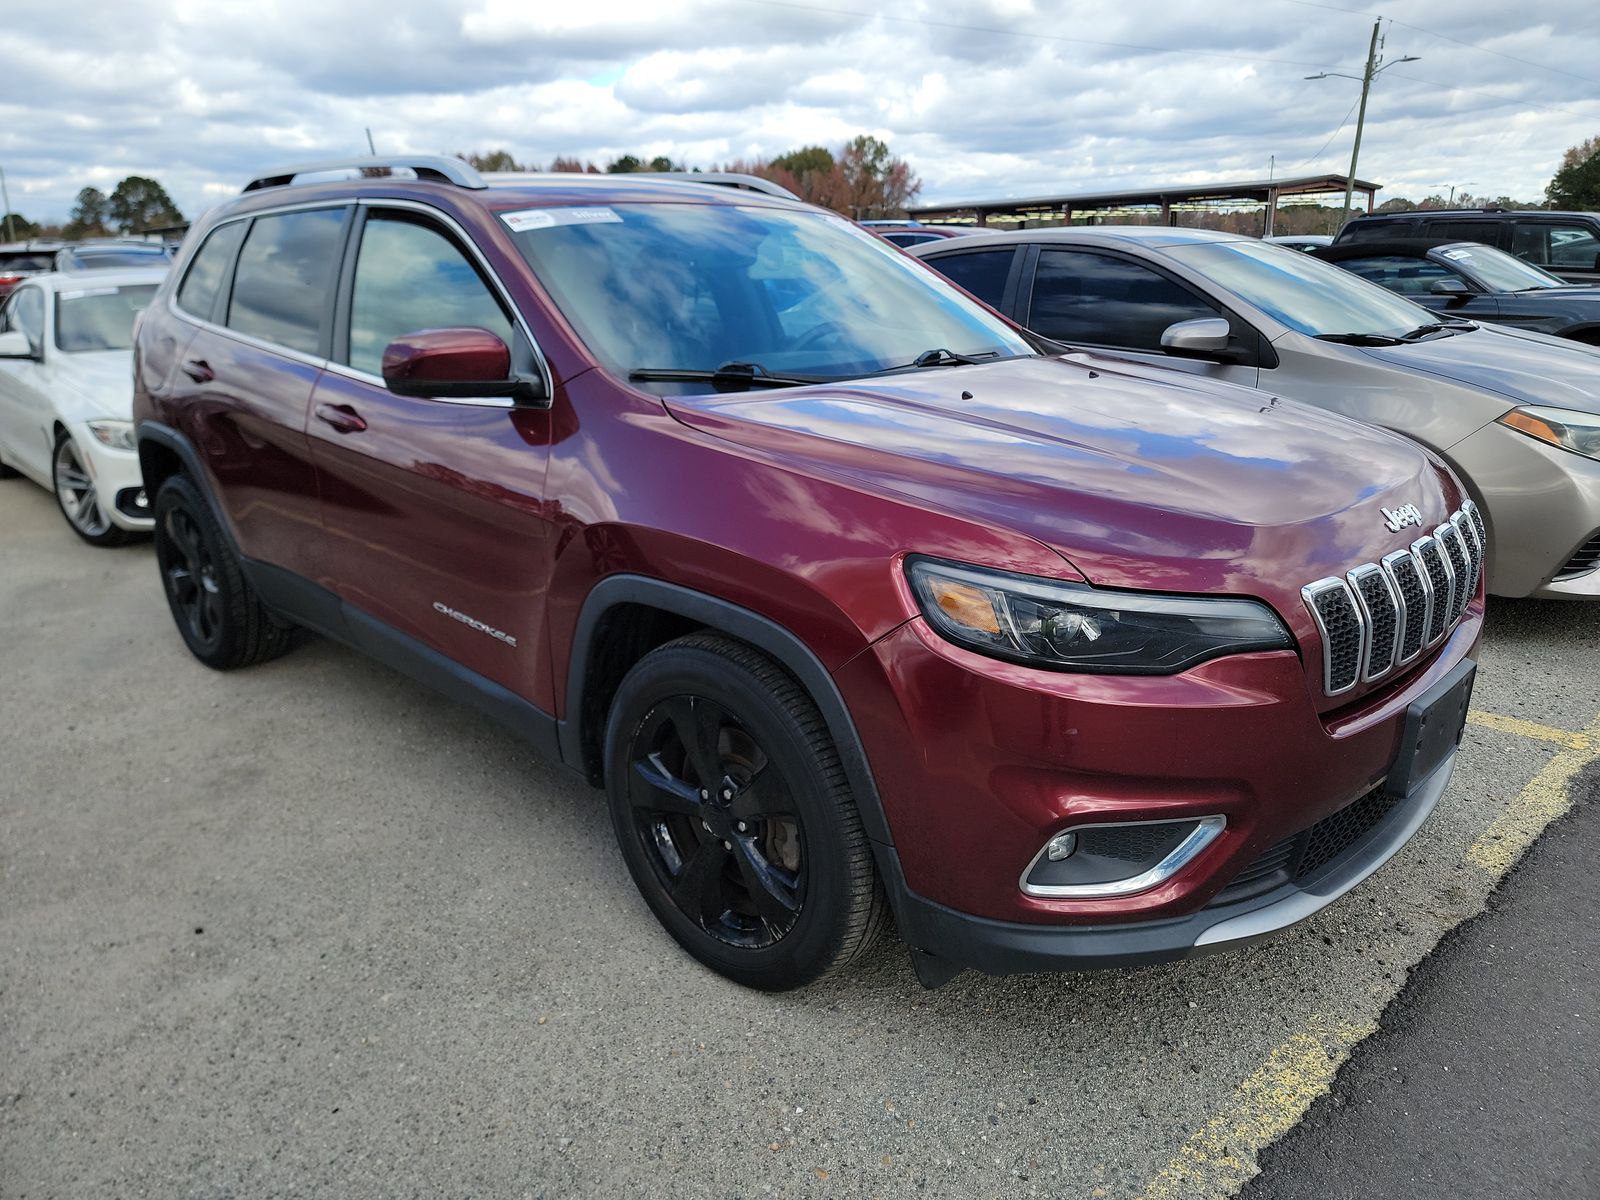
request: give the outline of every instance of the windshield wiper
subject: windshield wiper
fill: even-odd
[[[822,378],[773,374],[758,363],[742,362],[727,362],[713,370],[666,368],[635,368],[628,373],[628,380],[638,382],[710,382],[717,392],[745,391],[754,388],[775,388],[799,386],[823,382]]]
[[[1402,340],[1398,337],[1388,335],[1369,333],[1336,333],[1315,335],[1318,339],[1340,344],[1359,346],[1389,346],[1402,344]]]
[[[998,351],[986,351],[975,354],[961,354],[942,347],[928,350],[920,354],[912,361],[868,372],[862,378],[879,376],[926,368],[972,365],[996,360],[1000,357]]]
[[[1477,329],[1477,324],[1467,321],[1449,321],[1422,325],[1400,336],[1399,340],[1406,342],[1415,341],[1432,334],[1446,332],[1462,332]]]

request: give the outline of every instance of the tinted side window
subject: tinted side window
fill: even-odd
[[[1374,256],[1367,258],[1341,261],[1338,265],[1390,290],[1404,295],[1421,296],[1429,295],[1432,284],[1439,279],[1459,278],[1455,273],[1432,261],[1401,256]]]
[[[1167,327],[1179,321],[1217,317],[1223,314],[1185,288],[1141,264],[1092,252],[1046,249],[1040,253],[1035,278],[1029,327],[1038,333],[1058,340],[1160,352],[1160,337]]]
[[[1007,280],[1015,254],[1013,247],[1001,249],[947,255],[926,261],[955,283],[996,309],[1001,307]]]
[[[356,266],[351,308],[348,362],[352,367],[375,375],[381,373],[381,360],[385,347],[399,336],[427,329],[466,327],[487,329],[511,345],[512,323],[480,275],[456,245],[439,231],[411,220],[373,213],[365,224]]]
[[[240,251],[226,324],[231,328],[308,354],[320,353],[320,329],[338,264],[345,209],[323,209],[271,215],[255,219]]]
[[[1434,219],[1423,222],[1423,234],[1430,238],[1447,238],[1493,245],[1498,241],[1498,224],[1489,220]]]
[[[1518,221],[1513,230],[1512,253],[1526,261],[1542,266],[1573,267],[1593,269],[1600,265],[1600,239],[1590,227],[1577,223]]]
[[[1339,243],[1385,240],[1383,239],[1407,236],[1415,230],[1413,226],[1406,222],[1358,221],[1346,226],[1336,237]]]
[[[176,299],[179,307],[194,316],[208,320],[212,319],[216,298],[221,289],[226,270],[249,222],[236,221],[220,227],[209,234],[192,261],[179,288]]]

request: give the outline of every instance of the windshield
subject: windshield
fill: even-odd
[[[1497,249],[1477,244],[1461,244],[1447,247],[1439,251],[1441,256],[1458,264],[1476,276],[1483,285],[1493,292],[1511,292],[1568,286],[1565,281],[1535,266]]]
[[[56,299],[56,319],[55,338],[57,347],[64,352],[123,350],[131,348],[134,317],[153,299],[157,284],[89,288],[59,292]]]
[[[1313,337],[1357,334],[1396,337],[1438,320],[1431,312],[1353,274],[1298,251],[1259,242],[1208,242],[1169,247],[1167,253],[1291,328]]]
[[[721,205],[653,203],[577,208],[544,208],[501,214],[523,254],[571,324],[608,370],[621,377],[657,370],[712,371],[726,364],[748,364],[770,375],[844,379],[907,366],[932,348],[980,359],[1033,354],[1031,346],[1009,326],[885,243],[841,219],[817,212]],[[707,381],[638,380],[655,391],[710,391]]]

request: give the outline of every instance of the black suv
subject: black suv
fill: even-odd
[[[1351,220],[1337,235],[1333,244],[1400,239],[1438,239],[1477,242],[1503,250],[1573,283],[1600,284],[1600,213],[1527,210],[1480,209],[1476,210],[1423,210],[1365,215]]]

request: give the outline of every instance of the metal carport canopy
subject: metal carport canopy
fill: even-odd
[[[908,208],[909,217],[926,222],[970,220],[985,226],[991,218],[1071,220],[1073,214],[1117,208],[1140,207],[1160,208],[1163,223],[1173,223],[1172,206],[1193,203],[1255,202],[1265,205],[1264,233],[1272,233],[1272,215],[1280,199],[1289,196],[1344,193],[1348,177],[1339,174],[1172,185],[1010,199],[986,200]],[[1380,184],[1356,178],[1353,189],[1366,195],[1369,212]]]

